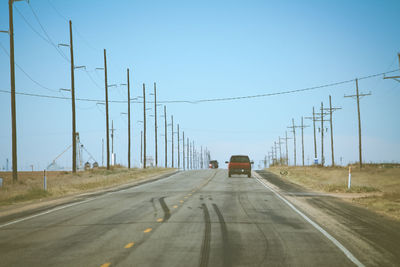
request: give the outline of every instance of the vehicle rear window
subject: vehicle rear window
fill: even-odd
[[[230,162],[245,163],[249,163],[250,161],[248,156],[232,156],[230,160]]]

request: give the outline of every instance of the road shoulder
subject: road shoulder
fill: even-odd
[[[172,170],[165,173],[157,174],[147,177],[146,178],[123,184],[100,189],[93,190],[89,192],[82,193],[78,193],[66,196],[58,197],[53,199],[37,200],[27,203],[19,203],[12,205],[5,206],[0,208],[0,224],[11,221],[34,214],[47,211],[61,206],[83,201],[87,199],[91,198],[112,192],[126,189],[148,183],[154,182],[171,176],[179,172],[180,171]]]
[[[348,248],[360,261],[369,266],[392,266],[400,263],[400,257],[398,254],[400,247],[398,240],[400,240],[400,225],[395,221],[361,207],[356,206],[328,194],[316,193],[310,191],[298,185],[291,183],[268,171],[258,171],[257,174],[272,188],[287,200],[308,216]]]

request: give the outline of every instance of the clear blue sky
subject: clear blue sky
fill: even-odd
[[[31,0],[29,4],[23,1],[14,3],[15,62],[36,81],[53,90],[47,90],[30,81],[21,70],[16,68],[16,92],[63,96],[69,96],[68,92],[58,92],[59,88],[70,88],[70,65],[49,42],[43,40],[46,36],[34,16],[31,7],[54,44],[69,42],[69,31],[67,19],[71,19],[74,26],[75,65],[86,65],[88,72],[75,70],[76,94],[78,98],[104,99],[104,73],[93,69],[103,66],[103,48],[107,48],[109,84],[126,83],[126,67],[131,69],[132,96],[142,95],[142,82],[152,91],[153,82],[157,82],[158,100],[190,100],[261,94],[298,89],[352,79],[399,68],[397,54],[400,50],[399,1],[126,1],[89,1]],[[332,95],[333,105],[343,107],[333,115],[336,162],[342,157],[344,163],[358,161],[358,137],[356,101],[342,96],[355,93],[355,83],[348,84],[293,94],[233,101],[190,104],[167,104],[167,116],[174,115],[174,120],[190,139],[194,140],[199,151],[201,145],[208,147],[213,157],[223,163],[231,154],[246,153],[258,164],[279,136],[283,137],[293,117],[298,125],[302,116],[311,116],[312,106],[328,105],[328,96]],[[32,163],[36,169],[43,169],[71,143],[71,101],[23,96],[17,98],[17,119],[19,170],[29,169]],[[365,161],[400,161],[399,118],[400,83],[379,77],[359,81],[360,91],[373,93],[361,100],[364,157]],[[77,127],[82,143],[101,164],[101,139],[105,137],[105,122],[104,107],[91,102],[77,101]],[[0,169],[5,165],[6,158],[11,159],[11,123],[10,94],[0,92]],[[110,104],[110,117],[116,129],[115,150],[119,163],[127,164],[127,118],[120,112],[126,112],[126,104]],[[141,104],[132,104],[133,165],[138,165],[140,148],[140,125],[136,122],[143,119]],[[0,46],[0,90],[10,90],[9,58]],[[304,130],[306,161],[313,158],[312,127]],[[8,29],[8,1],[0,1],[0,29]],[[153,117],[148,117],[148,155],[154,155],[154,136]],[[126,100],[126,86],[109,88],[111,100]],[[56,163],[70,168],[71,155],[69,151]],[[0,44],[9,52],[9,37],[5,34],[0,34]],[[159,136],[159,156],[162,165],[164,157],[164,139]],[[329,129],[325,145],[326,161],[330,162]],[[297,134],[297,160],[301,157],[300,135]],[[164,133],[163,118],[159,118],[159,134]],[[291,139],[289,145],[290,159],[293,163],[293,144]],[[68,47],[59,49],[69,58]],[[318,155],[321,147],[318,137]],[[34,28],[42,37],[29,28]]]

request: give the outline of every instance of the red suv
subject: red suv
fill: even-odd
[[[232,174],[246,174],[250,179],[251,175],[251,164],[253,164],[253,163],[249,158],[247,155],[235,155],[231,156],[230,161],[225,163],[229,163],[228,168],[228,175],[230,178]]]

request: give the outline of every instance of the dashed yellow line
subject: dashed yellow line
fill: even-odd
[[[173,208],[175,208],[175,209],[179,207],[176,205],[174,205]]]
[[[158,220],[157,218],[157,222],[163,222],[163,218],[159,218]]]
[[[146,228],[148,229],[144,230],[144,233],[148,233],[152,231],[152,228]]]
[[[108,267],[112,264],[108,262],[103,264],[102,263],[101,267]]]
[[[183,198],[187,199],[189,197],[186,196]]]
[[[134,244],[134,242],[130,242],[132,243],[128,243],[126,246],[125,244],[125,248],[131,248]]]
[[[192,194],[190,193],[187,195],[192,196]]]

